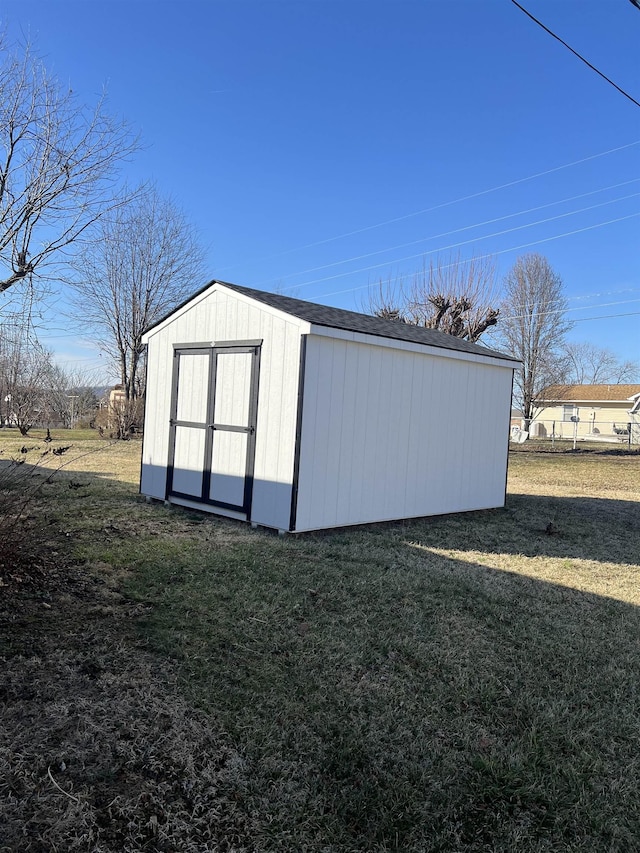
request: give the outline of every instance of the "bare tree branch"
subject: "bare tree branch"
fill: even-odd
[[[640,365],[632,360],[622,361],[609,349],[599,347],[589,342],[570,342],[565,345],[564,350],[566,358],[566,374],[563,381],[568,384],[622,384],[636,382],[640,373]]]
[[[545,387],[561,383],[566,373],[566,358],[564,350],[565,337],[572,325],[566,318],[567,302],[561,277],[552,269],[546,257],[536,254],[528,254],[519,258],[507,275],[504,283],[505,293],[499,330],[501,340],[506,350],[522,362],[522,367],[514,373],[514,387],[527,424],[533,417],[534,401],[539,400]]]
[[[76,311],[83,322],[93,329],[103,350],[117,363],[126,400],[133,401],[144,391],[142,335],[151,325],[171,310],[197,287],[202,277],[203,254],[192,228],[179,208],[171,201],[163,198],[152,188],[143,192],[138,192],[98,224],[98,239],[84,246],[73,262],[74,277],[67,282],[75,292]]]
[[[78,240],[85,231],[117,203],[115,183],[121,165],[139,147],[128,124],[115,120],[106,113],[104,94],[91,112],[79,104],[72,91],[65,91],[56,79],[51,77],[29,45],[21,49],[10,49],[0,42],[0,293],[42,271],[45,262],[58,258],[61,250]]]
[[[54,370],[51,354],[39,344],[29,325],[26,321],[23,325],[0,328],[0,421],[5,424],[18,427],[22,435],[26,435],[34,424],[46,420],[49,414],[48,405]]]
[[[370,290],[366,310],[378,316],[438,330],[476,343],[488,329],[497,324],[499,316],[495,284],[495,263],[489,258],[473,258],[465,260],[459,254],[443,259],[431,260],[420,272],[415,274],[408,285],[400,278],[379,281],[377,287]]]

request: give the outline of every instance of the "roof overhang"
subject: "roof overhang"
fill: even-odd
[[[310,333],[314,335],[364,344],[426,355],[506,368],[515,371],[521,362],[510,359],[502,359],[492,354],[488,355],[471,353],[460,350],[452,350],[434,346],[375,335],[349,331],[315,324],[310,324]]]
[[[222,282],[212,281],[145,332],[142,337],[142,343],[146,345],[152,337],[178,318],[195,307],[201,302],[205,300],[214,292],[225,292],[242,302],[255,305],[256,301],[232,288],[226,287]],[[301,328],[302,333],[309,332],[311,324],[308,322],[295,317],[288,313],[260,302],[260,309],[267,313],[285,320]]]
[[[223,282],[215,280],[206,285],[149,329],[142,335],[142,343],[146,345],[153,337],[185,313],[191,310],[215,292],[223,292],[246,304],[258,305],[261,311],[284,320],[298,327],[301,334],[311,334],[387,348],[488,365],[515,370],[522,363],[512,357],[502,357],[493,350],[487,350],[486,354],[453,349],[361,332],[352,331],[331,326],[322,325],[297,317],[293,314],[253,298],[232,286],[228,286]]]

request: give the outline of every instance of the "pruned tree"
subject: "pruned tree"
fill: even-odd
[[[514,374],[515,392],[522,409],[527,429],[534,413],[534,403],[541,395],[545,388],[560,382],[566,374],[565,337],[572,325],[566,318],[567,302],[561,277],[554,271],[546,257],[533,253],[518,258],[504,280],[504,296],[501,308],[500,340],[506,350],[521,361],[522,365]]]
[[[143,395],[145,385],[142,336],[147,329],[194,290],[202,276],[203,254],[192,227],[179,207],[152,188],[139,192],[98,223],[98,239],[87,244],[73,262],[74,276],[69,282],[75,293],[75,302],[78,315],[95,334],[100,347],[116,362],[124,395],[118,432],[121,437],[126,437],[140,410],[137,400]]]
[[[30,47],[10,48],[3,39],[0,43],[0,293],[22,282],[29,282],[83,235],[89,227],[121,200],[114,187],[119,167],[138,147],[127,123],[113,119],[106,111],[104,95],[90,111],[79,103],[71,90],[64,87],[51,75]]]
[[[566,371],[563,381],[567,384],[620,384],[637,382],[640,372],[640,366],[637,362],[630,360],[622,361],[609,349],[600,347],[588,342],[568,342],[563,349],[566,359]]]
[[[495,264],[491,258],[476,258],[464,259],[459,255],[430,261],[406,283],[402,278],[379,281],[377,287],[370,290],[366,310],[377,316],[437,330],[476,343],[486,331],[497,324],[499,316],[495,286],[496,274]]]

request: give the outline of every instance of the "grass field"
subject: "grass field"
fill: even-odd
[[[145,502],[137,493],[140,443],[107,444],[90,435],[61,433],[51,447],[73,445],[62,457],[43,453],[42,435],[0,434],[0,458],[18,454],[39,465],[22,476],[21,492],[42,481],[44,466],[66,463],[29,507],[27,523],[50,531],[50,547],[35,582],[15,577],[4,589],[0,649],[4,662],[0,742],[0,851],[310,851],[635,851],[640,847],[640,455],[608,452],[546,453],[524,446],[511,454],[507,509],[284,538],[240,524]]]

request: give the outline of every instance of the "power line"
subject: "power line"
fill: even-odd
[[[501,236],[538,225],[543,224],[610,204],[640,195],[636,193],[624,197],[555,216],[489,234],[482,237],[462,241],[415,254],[394,259],[354,270],[338,273],[284,288],[285,291],[308,286],[363,272],[369,272],[392,264],[415,259],[439,252],[447,251],[479,241]],[[601,224],[609,224],[640,215],[640,213],[607,221]],[[501,253],[500,251],[479,256],[477,260]],[[590,228],[582,228],[560,236],[579,233]],[[544,242],[555,238],[551,237],[537,242]],[[599,225],[589,227],[599,227]]]
[[[554,206],[590,196],[639,181],[639,177],[630,180],[573,196],[488,220],[437,234],[424,237],[404,243],[355,256],[342,260],[332,262],[259,282],[253,286],[258,287],[275,282],[279,282],[297,276],[315,272],[371,257],[431,240],[437,239],[513,218]],[[576,213],[593,208],[588,207],[577,211]]]
[[[620,290],[609,291],[587,294],[582,294],[564,297],[567,302],[582,300],[595,299],[615,295],[638,292],[638,288],[624,288]],[[634,303],[640,301],[640,299],[631,299],[595,305],[578,306],[571,308],[567,308],[565,312],[584,310],[590,310],[597,308]],[[96,360],[98,365],[97,357],[88,356],[86,357],[80,357],[70,362],[62,362],[65,363],[74,363],[81,360]],[[61,338],[78,337],[70,334],[71,335],[53,336],[46,336],[45,341]],[[556,313],[553,311],[539,312],[530,316],[539,316],[550,313]],[[500,319],[519,319],[520,315],[510,315],[506,317]],[[554,300],[551,304],[558,303],[564,300]],[[100,367],[104,366],[104,362],[100,362]],[[626,315],[613,315],[616,316],[628,316]],[[572,322],[578,322],[577,319]]]
[[[591,310],[604,307],[611,307],[619,305],[631,304],[640,302],[640,299],[631,299],[599,304],[600,305],[582,306],[578,306],[564,309],[560,308],[523,314],[501,316],[500,320],[517,320],[532,317],[539,317],[553,315],[565,314],[569,312]],[[563,301],[561,300],[555,300],[548,305]],[[572,320],[573,323],[578,320]]]
[[[640,315],[640,312],[627,312],[614,315],[603,315],[595,317],[585,318],[578,318],[572,322],[585,322],[590,320],[609,319],[631,316],[636,316]]]
[[[640,103],[597,68],[556,34],[535,17],[516,0],[511,0],[512,3],[517,6],[520,10],[545,31],[569,50],[573,54],[597,74],[638,107],[640,107]],[[633,1],[634,5],[638,5]]]
[[[262,257],[253,260],[254,263],[272,259],[329,243],[412,218],[463,202],[477,198],[551,174],[578,165],[633,147],[640,145],[640,139],[626,144],[536,173],[464,196],[437,204],[433,206],[384,221],[360,228],[338,235]],[[238,266],[238,262],[217,269],[216,274]]]
[[[568,302],[580,300],[594,299],[623,294],[634,293],[638,292],[640,288],[623,288],[625,289],[589,294],[582,294],[575,296],[568,296],[555,300],[550,301],[548,305],[558,304],[564,302]],[[592,305],[565,309],[569,311],[580,310],[589,310],[593,308],[604,307],[608,305],[623,304],[627,304],[631,302],[640,301],[636,299],[632,299],[610,303],[605,303],[598,305]]]
[[[589,294],[581,294],[574,296],[566,297],[567,300],[589,299],[622,294],[627,293],[637,293],[640,288],[634,287],[632,288],[625,288],[613,291],[609,291]]]
[[[475,260],[480,260],[503,254],[510,252],[516,251],[577,234],[640,216],[639,212],[581,228],[560,234],[505,249],[500,250],[482,255],[476,256]],[[340,295],[365,289],[371,286],[368,284],[332,292],[327,294],[323,294],[320,298],[326,299],[331,296]],[[317,282],[307,282],[299,286],[316,283]],[[317,281],[323,281],[329,279],[321,279]],[[340,276],[333,276],[332,278],[342,277]]]

